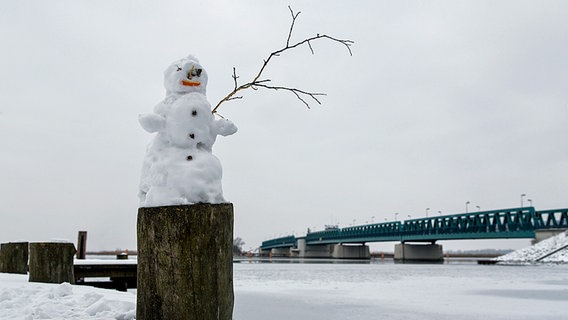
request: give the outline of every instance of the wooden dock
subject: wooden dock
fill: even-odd
[[[75,284],[80,285],[85,285],[103,288],[115,289],[121,291],[136,288],[137,284],[137,266],[136,261],[121,263],[113,263],[113,260],[109,260],[109,263],[100,263],[98,260],[97,263],[88,263],[88,259],[85,263],[74,264],[74,270]],[[110,278],[102,280],[91,278]]]

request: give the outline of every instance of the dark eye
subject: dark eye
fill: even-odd
[[[195,110],[192,111],[192,116],[196,116],[197,115],[197,111]]]
[[[202,69],[196,69],[193,67],[192,67],[188,74],[188,78],[191,79],[191,77],[199,77],[201,75],[202,71]]]

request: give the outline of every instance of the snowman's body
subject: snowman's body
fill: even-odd
[[[140,187],[140,206],[147,207],[201,203],[222,203],[226,201],[223,197],[221,180],[222,176],[222,168],[219,160],[209,152],[196,149],[191,152],[192,162],[186,160],[188,150],[172,147],[161,149],[162,154],[144,163],[143,176]]]
[[[212,153],[212,147],[218,135],[230,135],[238,130],[233,123],[227,120],[216,120],[211,112],[211,107],[206,98],[203,81],[193,81],[201,84],[192,86],[185,92],[171,90],[185,87],[176,85],[192,76],[184,76],[199,66],[195,58],[182,59],[182,67],[179,61],[166,70],[165,85],[168,92],[166,98],[154,108],[154,113],[140,116],[140,123],[148,132],[158,132],[147,149],[142,170],[139,195],[141,207],[148,207],[200,203],[224,203],[221,183],[222,171],[220,162]]]

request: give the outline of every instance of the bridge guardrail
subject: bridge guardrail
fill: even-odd
[[[525,207],[523,208],[515,208],[451,215],[436,217],[408,220],[403,223],[402,241],[428,241],[454,239],[502,238],[527,238],[534,237],[534,223],[535,211],[533,207]]]
[[[535,212],[535,229],[568,228],[568,208],[563,209],[555,209],[539,211]]]
[[[327,230],[308,233],[306,236],[306,244],[312,244],[351,243],[355,243],[377,241],[397,241],[400,236],[401,222],[387,222],[385,223],[381,223],[357,226],[346,227],[341,229]]]
[[[261,249],[267,249],[283,247],[292,247],[296,246],[296,241],[297,241],[294,235],[291,235],[283,237],[267,240],[262,242]]]

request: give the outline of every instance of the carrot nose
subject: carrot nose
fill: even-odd
[[[195,86],[199,86],[201,83],[198,81],[193,81],[182,79],[181,83],[182,83],[183,86],[190,86],[194,87]]]

